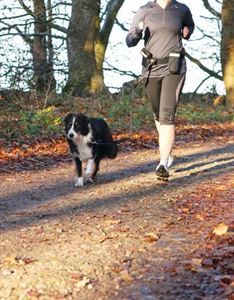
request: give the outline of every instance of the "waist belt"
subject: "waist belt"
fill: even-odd
[[[169,61],[169,56],[166,57],[157,59],[158,58],[151,57],[150,59],[146,59],[146,65],[148,66],[145,66],[148,72],[149,71],[150,71],[154,65],[167,64]],[[144,66],[144,61],[143,64]]]
[[[158,59],[155,58],[155,62],[153,64],[157,65],[160,64],[167,64],[169,61],[169,56],[166,57]]]
[[[169,56],[166,57],[157,59],[157,58],[152,57],[149,61],[149,65],[151,65],[151,67],[154,65],[167,64],[169,61]],[[185,56],[182,54],[180,54],[180,58],[182,58]]]
[[[148,75],[145,83],[145,87],[147,86],[149,79],[152,68],[155,65],[161,65],[169,63],[169,56],[163,58],[159,58],[159,59],[153,57],[153,56],[149,59],[148,60],[148,65],[146,69],[148,71]],[[184,54],[180,54],[179,57],[180,58],[184,57]]]

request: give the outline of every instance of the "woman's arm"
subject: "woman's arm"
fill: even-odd
[[[131,26],[126,38],[126,43],[128,47],[133,47],[137,45],[138,43],[142,38],[143,27],[144,14],[142,9],[139,9],[136,13],[133,19],[132,25]]]
[[[194,30],[195,26],[190,9],[187,7],[186,13],[184,18],[183,25],[182,34],[183,38],[188,40],[192,34]]]

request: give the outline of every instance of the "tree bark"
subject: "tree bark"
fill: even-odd
[[[125,0],[110,0],[107,5],[105,22],[101,29],[100,11],[101,1],[85,0],[72,0],[72,13],[69,25],[67,38],[68,50],[69,74],[67,83],[63,91],[78,96],[88,96],[94,94],[102,94],[107,92],[104,82],[103,67],[104,60],[110,34],[114,24],[116,16],[124,1]]]
[[[234,19],[234,0],[223,0],[222,11],[222,29],[221,52],[221,60],[223,75],[224,82],[226,90],[226,102],[227,106],[234,107],[234,33],[233,29]]]
[[[35,90],[38,95],[44,95],[49,92],[55,89],[55,80],[53,70],[53,64],[51,58],[51,51],[49,56],[51,61],[48,61],[48,47],[47,38],[48,34],[47,27],[47,22],[46,9],[45,5],[44,0],[33,0],[34,12],[34,32],[35,36],[33,42],[32,54],[33,56],[33,64],[34,74],[33,78],[35,87]],[[51,44],[50,46],[50,52],[51,50]]]
[[[72,12],[69,25],[67,38],[69,71],[68,80],[66,85],[64,91],[72,94],[73,95],[85,96],[91,93],[98,93],[98,88],[102,89],[103,82],[98,81],[102,79],[98,77],[95,59],[95,42],[99,26],[100,0],[96,1],[90,0],[72,0]]]

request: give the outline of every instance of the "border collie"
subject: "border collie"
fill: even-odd
[[[76,165],[77,177],[75,184],[75,186],[83,186],[85,182],[91,183],[95,180],[97,173],[99,169],[99,165],[101,160],[106,157],[112,159],[114,159],[117,155],[118,150],[116,142],[113,141],[112,135],[109,127],[107,123],[101,118],[90,118],[82,113],[76,114],[70,113],[64,118],[65,130],[66,135],[70,150]],[[85,170],[85,174],[83,178],[82,173],[82,162],[87,162]]]

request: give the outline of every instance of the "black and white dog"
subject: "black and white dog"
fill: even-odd
[[[118,148],[116,142],[113,141],[112,135],[109,127],[107,123],[101,118],[90,118],[83,113],[75,114],[71,113],[66,116],[64,120],[65,126],[65,132],[67,136],[67,141],[69,145],[71,153],[75,162],[77,171],[77,178],[74,186],[83,186],[85,182],[93,182],[96,176],[99,169],[99,165],[101,160],[106,157],[112,159],[117,156]],[[82,176],[82,162],[87,162],[85,170],[85,177]]]

